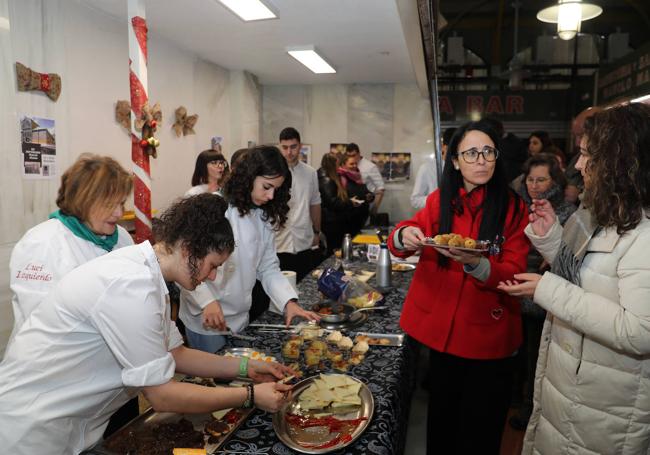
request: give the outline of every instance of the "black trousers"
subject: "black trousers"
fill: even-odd
[[[139,407],[138,398],[136,397],[130,400],[121,407],[110,417],[108,425],[102,437],[107,438],[139,415]]]
[[[322,259],[320,250],[314,250],[308,249],[295,254],[289,253],[278,253],[277,255],[279,259],[281,270],[290,270],[296,272],[297,276],[297,282],[299,282],[320,263]]]
[[[427,426],[427,455],[474,455],[498,455],[510,401],[514,363],[513,358],[490,360],[476,360],[463,358],[430,350],[429,389],[429,396]]]

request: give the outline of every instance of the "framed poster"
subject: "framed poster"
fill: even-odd
[[[378,167],[383,179],[387,182],[398,182],[408,180],[410,179],[411,153],[372,153],[371,159]]]
[[[347,144],[345,143],[330,143],[330,153],[336,155],[340,154],[344,154],[346,152],[346,148]]]
[[[22,168],[23,178],[30,179],[49,179],[55,177],[57,173],[56,164],[56,145],[55,120],[29,116],[21,116],[20,121],[21,134]]]
[[[306,164],[312,165],[311,164],[312,146],[311,144],[301,144],[300,155],[300,160]]]

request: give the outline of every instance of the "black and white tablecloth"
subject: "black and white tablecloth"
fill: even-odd
[[[373,418],[363,435],[354,444],[334,453],[340,455],[375,454],[380,455],[403,454],[404,448],[411,396],[415,384],[416,348],[412,341],[406,336],[402,347],[372,347],[361,364],[351,367],[347,373],[364,381],[372,393],[375,401],[375,410]],[[297,453],[282,443],[277,437],[273,429],[271,415],[258,410],[247,420],[221,449],[225,454],[229,451],[269,455],[292,455]],[[395,288],[385,296],[384,304],[390,309],[384,311],[368,312],[369,320],[352,330],[375,333],[403,333],[399,326],[400,312],[413,272],[393,272],[392,281]],[[259,333],[251,328],[245,334],[256,335],[256,341],[250,343],[236,341],[230,346],[249,346],[280,359],[283,336]],[[308,274],[298,286],[301,304],[306,307],[321,300],[315,278]],[[281,316],[268,312],[255,322],[283,324]],[[351,270],[373,270],[375,265],[359,262],[347,266]],[[323,263],[320,268],[334,265],[331,257]],[[374,286],[373,278],[367,283]]]

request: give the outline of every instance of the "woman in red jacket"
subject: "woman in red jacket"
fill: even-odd
[[[400,223],[390,236],[389,245],[393,255],[406,257],[421,249],[421,257],[405,302],[400,321],[402,327],[409,335],[430,348],[427,454],[498,454],[510,398],[514,368],[513,356],[519,348],[522,340],[519,301],[496,289],[499,282],[525,270],[529,245],[523,231],[527,223],[525,203],[508,187],[498,150],[498,137],[487,122],[478,121],[462,125],[452,138],[444,169],[441,188],[428,196],[426,206],[411,219]],[[492,240],[499,236],[505,238],[498,255],[487,257],[458,250],[424,247],[423,239],[451,232],[475,239]]]

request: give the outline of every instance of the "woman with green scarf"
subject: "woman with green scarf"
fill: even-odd
[[[14,328],[9,343],[25,321],[52,288],[70,271],[80,265],[115,249],[134,244],[128,232],[116,224],[123,214],[124,204],[132,189],[132,176],[115,159],[85,153],[63,174],[56,202],[59,209],[51,214],[48,220],[30,229],[18,242],[13,249],[10,261],[10,285],[14,318]]]

